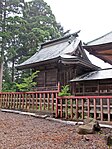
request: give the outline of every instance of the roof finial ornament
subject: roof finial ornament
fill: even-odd
[[[73,40],[75,41],[76,37],[78,37],[78,32],[79,34],[81,30],[78,31],[70,35],[68,42],[70,45]]]
[[[70,30],[68,30],[63,33],[64,35],[65,36],[70,34]]]
[[[73,35],[71,35],[68,40],[68,43],[71,44],[71,42],[75,39]]]

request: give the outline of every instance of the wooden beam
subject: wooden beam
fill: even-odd
[[[94,52],[92,51],[88,53],[91,54],[101,59],[105,62],[107,62],[111,64],[112,64],[112,60],[111,60],[106,57],[105,58],[106,54],[105,56],[97,53],[98,52]]]
[[[94,53],[97,55],[101,55],[108,56],[112,56],[112,53]]]

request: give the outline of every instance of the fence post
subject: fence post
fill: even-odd
[[[108,115],[108,121],[110,121],[110,99],[108,97],[107,102]]]
[[[65,99],[65,117],[67,120],[68,116],[68,101],[69,100]]]
[[[63,101],[62,103],[63,99],[61,97],[60,102],[60,118],[64,117],[63,116]]]
[[[104,99],[100,98],[100,107],[101,117],[101,121],[103,121],[103,100]]]
[[[73,101],[71,97],[70,102],[71,114],[71,121],[73,118]]]
[[[24,111],[24,94],[22,92],[22,108]]]
[[[58,82],[58,91],[59,93],[61,89],[60,82]]]
[[[0,91],[0,108],[2,108],[2,93]]]
[[[82,97],[82,119],[84,119],[84,99]]]
[[[58,116],[58,97],[56,95],[56,119]]]
[[[90,118],[90,99],[88,97],[87,102],[87,106],[88,110],[87,113],[87,117]]]
[[[93,99],[94,105],[94,119],[96,119],[96,99],[95,98]]]
[[[76,97],[76,119],[78,119],[78,99]]]
[[[51,97],[52,95],[52,113],[54,110],[54,94],[52,93]]]

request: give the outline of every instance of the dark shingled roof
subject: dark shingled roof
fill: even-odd
[[[94,80],[108,79],[112,78],[112,69],[104,69],[96,71],[95,71],[88,73],[85,74],[71,80],[70,82],[77,82],[81,81]]]
[[[91,41],[86,44],[90,46],[91,45],[97,45],[101,44],[110,43],[111,42],[112,44],[112,31],[102,36]]]
[[[83,46],[89,53],[103,60],[105,62],[109,62],[107,63],[112,64],[112,31],[94,40],[89,42]]]
[[[56,58],[60,56],[63,51],[69,44],[68,42],[62,42],[64,43],[59,43],[55,45],[49,46],[48,48],[48,46],[43,48],[43,47],[38,51],[40,52],[35,53],[33,56],[21,64],[20,65],[20,66],[29,64],[34,63],[45,61],[47,60]]]
[[[91,68],[96,69],[97,69],[97,67],[91,63],[87,56],[86,55],[84,51],[83,52],[84,59],[82,58],[77,57],[77,55],[73,55],[75,51],[76,51],[78,47],[81,42],[78,38],[75,37],[79,36],[76,34],[79,32],[76,32],[76,33],[62,37],[63,38],[56,39],[42,44],[40,49],[39,52],[36,53],[30,58],[21,64],[17,66],[17,69],[30,68],[32,68],[32,66],[36,66],[37,64],[44,63],[50,60],[58,59],[58,58],[62,60],[64,64],[65,63],[68,63],[72,61],[72,64],[79,60],[81,64],[82,63],[84,62],[84,66],[85,65]]]
[[[34,55],[24,62],[17,66],[17,68],[24,67],[26,65],[28,65],[44,61],[49,60],[56,58],[57,58],[63,54],[64,54],[64,51],[68,46],[69,48],[70,42],[78,36],[77,33],[74,33],[74,34],[66,36],[62,38],[56,39],[42,44],[40,49],[38,53],[37,51]],[[73,51],[73,48],[72,49]]]

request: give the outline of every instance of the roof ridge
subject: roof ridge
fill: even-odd
[[[78,37],[78,35],[79,31],[76,32],[68,35],[67,35],[54,39],[47,41],[41,44],[41,46],[42,46],[55,42],[66,39],[72,36]]]
[[[97,38],[86,43],[86,44],[90,44],[90,43],[98,40],[110,34],[111,32],[112,34],[112,31],[109,32]]]
[[[112,69],[112,68],[105,68],[103,69],[97,71],[107,70]]]

